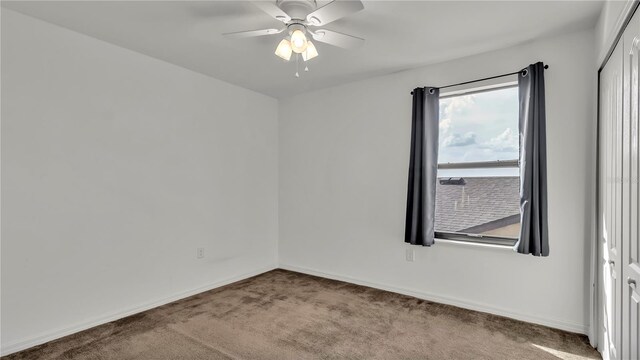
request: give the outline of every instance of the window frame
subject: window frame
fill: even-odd
[[[452,232],[435,231],[435,241],[442,240],[484,245],[494,245],[508,247],[514,247],[519,238],[501,236]],[[438,163],[437,169],[470,169],[493,168],[520,168],[519,159],[511,160],[502,160],[478,162],[446,163]],[[517,87],[518,85],[517,81],[509,81],[485,86],[468,88],[448,92],[440,95],[439,99],[443,99],[505,89]]]

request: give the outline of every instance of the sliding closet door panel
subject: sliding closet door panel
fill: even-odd
[[[601,263],[600,272],[600,286],[603,329],[601,350],[605,359],[631,359],[640,360],[640,260],[640,81],[640,11],[632,17],[612,55],[600,73],[599,154],[599,247]]]
[[[621,169],[620,165],[621,145],[619,138],[622,131],[623,111],[623,42],[619,42],[600,75],[600,131],[601,135],[600,158],[600,198],[601,222],[600,231],[602,284],[604,328],[604,346],[602,350],[609,359],[619,359],[619,350],[621,346],[621,332],[622,328],[620,300],[621,300],[620,225],[621,203],[620,199],[621,187],[619,182]]]
[[[636,13],[627,27],[623,36],[626,49],[624,87],[625,98],[629,100],[624,112],[622,134],[622,237],[622,278],[623,282],[622,291],[622,357],[630,359],[640,359],[639,341],[640,333],[638,329],[640,321],[640,290],[636,284],[640,284],[640,261],[638,230],[639,223],[638,212],[638,185],[638,136],[638,120],[640,109],[639,100],[639,85],[638,70],[640,62],[640,15]]]

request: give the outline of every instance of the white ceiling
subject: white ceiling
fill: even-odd
[[[541,37],[593,27],[603,4],[595,1],[364,1],[365,10],[329,24],[326,28],[366,38],[365,46],[355,50],[345,50],[317,43],[320,57],[309,61],[310,73],[302,73],[299,79],[294,77],[295,63],[286,63],[272,54],[281,37],[277,35],[237,40],[224,39],[220,33],[275,27],[282,25],[246,1],[42,1],[2,1],[2,6],[195,71],[275,97],[279,97],[402,70],[506,47]]]

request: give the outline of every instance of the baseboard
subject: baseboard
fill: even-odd
[[[279,268],[273,265],[215,282],[170,296],[163,298],[154,300],[137,306],[110,314],[97,317],[82,323],[48,332],[23,340],[3,345],[0,351],[0,356],[3,356],[26,349],[54,340],[97,326],[157,307],[207,291],[258,275]]]
[[[355,284],[406,295],[430,301],[454,306],[471,310],[483,312],[506,317],[522,321],[546,326],[575,333],[588,334],[588,326],[580,324],[576,324],[519,313],[476,302],[433,294],[421,291],[416,291],[385,284],[375,283],[346,276],[316,270],[308,268],[285,264],[280,263],[279,268],[292,271]]]

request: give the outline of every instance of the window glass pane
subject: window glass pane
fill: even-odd
[[[491,235],[505,237],[518,237],[520,225],[519,200],[519,177],[515,176],[504,177],[492,176],[484,177],[440,178],[436,186],[436,222],[435,226],[437,232],[448,232]]]
[[[518,91],[516,87],[440,99],[440,130],[439,163],[451,163],[485,161],[510,160],[518,158]]]
[[[480,234],[514,238],[518,237],[520,225],[519,202],[519,171],[517,167],[491,167],[486,165],[475,168],[448,168],[439,170],[436,192],[436,232],[471,234]],[[440,132],[439,163],[493,162],[518,159],[519,150],[518,127],[518,90],[515,87],[441,99],[440,104]]]

